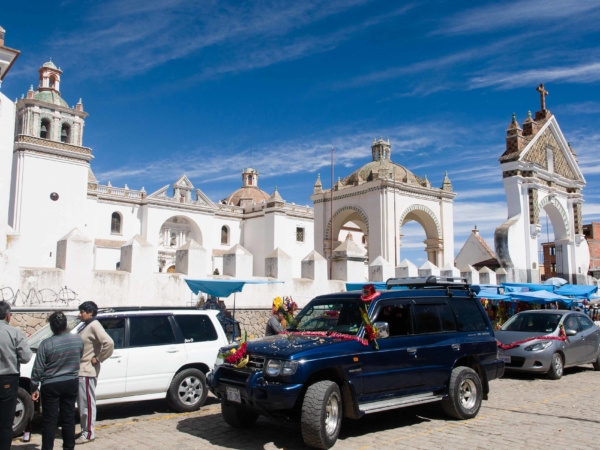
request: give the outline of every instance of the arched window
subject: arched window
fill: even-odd
[[[56,82],[56,77],[52,76],[50,76],[49,79],[49,87],[53,89],[55,88]]]
[[[71,133],[71,129],[69,125],[67,124],[63,124],[61,128],[61,142],[66,143],[70,143]]]
[[[121,215],[117,212],[113,212],[111,218],[111,234],[122,234],[121,228],[122,224],[122,220]]]
[[[51,124],[49,120],[47,119],[42,119],[41,123],[40,132],[40,138],[47,139],[49,139],[51,135],[50,133],[51,129]]]
[[[253,185],[252,175],[248,175],[247,179],[247,183],[249,186]]]
[[[221,230],[221,244],[228,244],[228,233],[229,231],[227,226],[223,226]]]

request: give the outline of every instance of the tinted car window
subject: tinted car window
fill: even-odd
[[[456,324],[452,312],[448,304],[444,304],[442,305],[436,305],[440,318],[442,326],[442,331],[456,331]]]
[[[99,318],[98,321],[103,327],[107,333],[113,340],[115,349],[120,349],[124,347],[125,327],[125,318]]]
[[[572,315],[565,319],[564,326],[566,330],[573,330],[578,332],[580,331],[579,324],[578,319],[577,321],[577,316],[573,315]]]
[[[550,333],[555,331],[561,319],[561,314],[545,314],[530,312],[522,312],[510,318],[501,328],[504,331],[516,331],[542,333]]]
[[[437,310],[437,305],[415,305],[414,307],[415,319],[419,333],[437,333],[442,331],[442,329],[439,314]]]
[[[411,316],[411,305],[404,303],[386,303],[381,309],[374,321],[377,322],[384,322],[388,323],[389,329],[389,335],[390,337],[414,334]]]
[[[450,305],[456,319],[456,323],[459,331],[483,331],[487,330],[487,326],[476,299],[464,298],[454,298],[450,300]]]
[[[577,316],[581,330],[585,330],[593,326],[593,322],[589,319],[586,317],[581,316]]]
[[[130,347],[152,346],[174,344],[176,341],[168,316],[138,316],[136,317],[130,317]]]
[[[217,340],[218,336],[211,320],[208,316],[195,314],[197,315],[175,315],[175,319],[181,331],[186,342],[200,342]]]

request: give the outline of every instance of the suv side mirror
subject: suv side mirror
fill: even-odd
[[[386,322],[376,322],[372,324],[378,330],[377,335],[377,339],[384,339],[388,337],[389,337],[389,324]]]
[[[577,331],[572,329],[567,329],[566,331],[566,335],[569,336],[575,336],[577,333]]]

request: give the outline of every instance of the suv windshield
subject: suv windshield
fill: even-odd
[[[339,332],[356,335],[362,323],[360,309],[363,303],[354,299],[340,300],[321,300],[313,301],[302,310],[290,324],[289,331],[330,331]]]
[[[516,331],[525,332],[546,333],[550,333],[555,331],[560,321],[562,316],[558,314],[524,313],[520,313],[509,319],[501,328],[502,331]]]
[[[32,351],[36,351],[42,341],[52,336],[52,332],[49,325],[46,325],[40,329],[28,338],[28,342]],[[80,323],[80,319],[76,316],[71,315],[67,315],[67,331],[69,332]]]

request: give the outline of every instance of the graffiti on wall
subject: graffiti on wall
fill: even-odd
[[[0,288],[0,300],[6,301],[13,306],[36,306],[43,305],[48,306],[52,304],[59,306],[67,306],[72,302],[77,302],[77,293],[65,286],[58,291],[49,288],[39,289],[33,288],[26,292],[19,289],[15,292],[11,287],[4,287]]]

